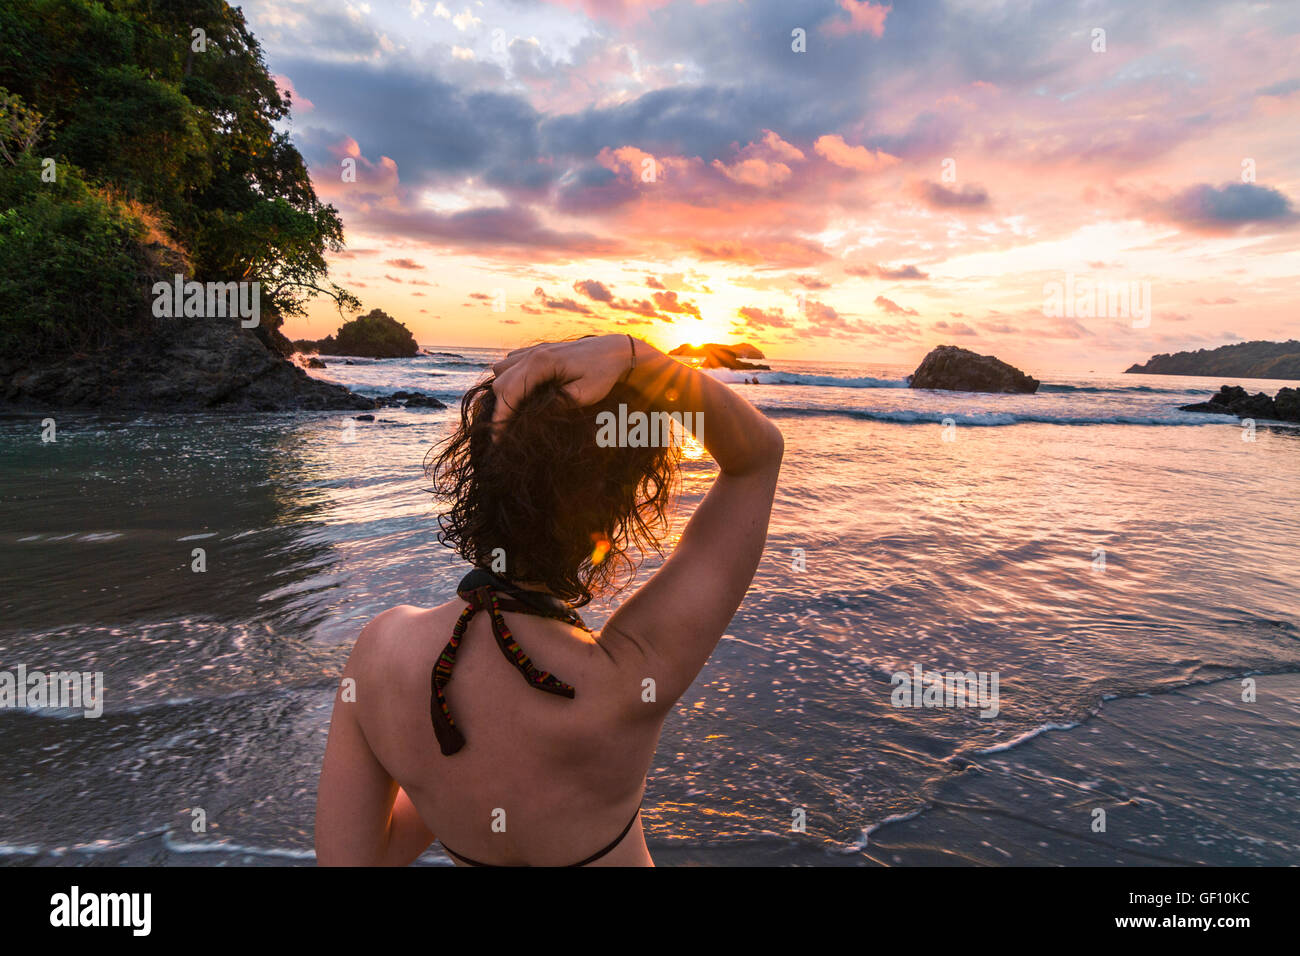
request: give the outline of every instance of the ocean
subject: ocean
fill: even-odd
[[[707,667],[667,720],[649,779],[643,819],[651,852],[660,864],[904,865],[926,863],[1296,863],[1300,858],[1300,508],[1300,428],[1176,410],[1211,396],[1226,379],[1034,372],[1045,384],[1032,396],[910,391],[899,366],[774,360],[769,372],[717,372],[782,427],[787,448],[765,556],[748,595]],[[0,420],[0,559],[5,569],[0,670],[103,672],[104,715],[28,707],[0,709],[0,864],[311,864],[315,791],[335,682],[360,627],[387,606],[447,601],[465,567],[436,541],[436,506],[421,468],[428,450],[447,433],[463,393],[501,352],[429,345],[432,354],[400,360],[331,359],[314,375],[371,394],[416,390],[442,399],[449,409],[380,409],[369,423],[349,412],[268,414],[10,415]],[[996,674],[997,716],[960,706],[896,706],[898,674]],[[679,512],[688,516],[716,470],[699,455],[684,462]],[[597,600],[583,615],[599,628],[613,607]],[[1249,390],[1273,393],[1288,382],[1243,381]],[[449,863],[436,848],[421,863]]]

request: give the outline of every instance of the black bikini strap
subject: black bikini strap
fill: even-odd
[[[636,821],[641,811],[641,804],[639,803],[637,808],[633,815],[624,828],[616,838],[603,849],[583,860],[570,866],[574,867],[580,867],[588,864],[604,856],[614,849],[624,838],[632,828]]]
[[[567,865],[571,867],[581,867],[589,864],[611,852],[626,836],[635,823],[641,811],[641,802],[627,824],[617,837],[601,850],[579,862]],[[454,851],[444,842],[440,841],[445,852],[453,858],[471,866],[486,867],[492,867],[497,865],[479,862],[463,856]]]
[[[451,678],[457,652],[471,619],[479,610],[488,610],[494,635],[501,652],[531,687],[539,690],[572,699],[576,689],[546,671],[539,670],[515,640],[501,612],[505,610],[553,618],[587,630],[579,615],[561,603],[549,607],[533,599],[546,597],[511,587],[507,582],[500,582],[509,588],[510,597],[499,596],[488,579],[501,580],[482,569],[475,569],[461,583],[457,594],[468,603],[458,619],[449,642],[442,651],[431,673],[430,717],[442,754],[451,756],[464,747],[465,739],[452,717],[443,690]]]

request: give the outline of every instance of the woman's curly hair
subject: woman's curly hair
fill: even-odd
[[[668,528],[668,509],[677,485],[681,448],[669,441],[658,448],[602,447],[597,443],[597,415],[627,405],[627,413],[652,411],[637,391],[619,383],[600,404],[578,407],[555,380],[532,388],[502,428],[491,424],[497,401],[491,377],[471,388],[462,398],[459,426],[430,452],[425,465],[435,493],[449,504],[439,518],[439,541],[476,566],[492,567],[495,548],[504,550],[507,580],[540,583],[573,606],[584,606],[596,594],[615,592],[629,583],[645,552],[663,553],[659,541]]]

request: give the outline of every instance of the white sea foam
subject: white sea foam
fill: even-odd
[[[985,755],[1007,751],[1024,743],[1046,732],[1071,730],[1079,726],[1078,722],[1072,723],[1046,723],[1023,733],[1003,743],[987,748],[976,751],[977,754]]]
[[[163,834],[163,846],[171,852],[186,854],[207,853],[224,853],[309,861],[314,861],[316,856],[313,850],[299,850],[280,848],[262,848],[227,842],[183,842],[175,839],[169,831]]]
[[[929,805],[910,812],[891,815],[879,821],[868,828],[862,831],[857,841],[850,847],[845,848],[843,852],[848,853],[860,852],[868,847],[871,835],[880,829],[890,824],[908,821],[919,816],[928,810]]]
[[[758,371],[719,369],[709,369],[708,374],[720,381],[728,383],[747,383],[757,378],[759,384],[765,385],[810,386],[852,388],[908,388],[908,382],[904,379],[888,379],[869,377],[847,377],[776,371]]]
[[[759,403],[759,409],[774,417],[833,415],[898,424],[951,424],[973,427],[993,427],[1023,424],[1047,424],[1072,426],[1111,425],[1186,426],[1236,424],[1236,420],[1217,415],[1172,411],[1162,414],[1088,414],[1073,413],[1068,410],[1035,412],[1016,411],[998,412],[967,412],[920,409],[888,409],[839,406],[784,406]],[[952,404],[959,408],[959,399]]]
[[[0,858],[11,856],[17,856],[28,857],[41,855],[42,850],[39,846],[31,845],[14,845],[0,844]]]

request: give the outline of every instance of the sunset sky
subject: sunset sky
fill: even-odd
[[[948,343],[991,353],[1028,369],[1119,371],[1153,353],[1300,336],[1300,3],[895,2],[892,6],[847,0],[483,0],[248,0],[242,7],[282,88],[292,93],[292,137],[308,161],[317,192],[343,214],[349,248],[332,262],[332,279],[408,325],[422,344],[509,346],[590,331],[628,331],[665,348],[688,342],[748,340],[775,357],[915,364],[932,346]],[[1068,278],[1149,286],[1154,313],[1146,329],[1121,316],[1045,316],[1045,286]],[[331,302],[317,301],[308,320],[286,324],[289,337],[322,337],[340,324]],[[355,159],[356,182],[343,182],[343,159]]]

